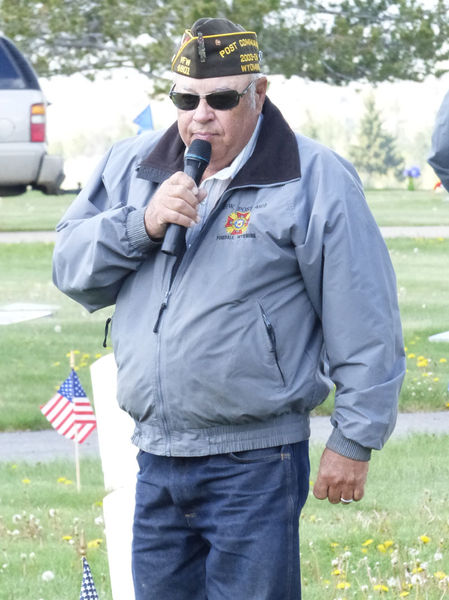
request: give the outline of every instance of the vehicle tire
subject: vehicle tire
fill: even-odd
[[[3,196],[3,197],[10,196],[15,196],[24,194],[26,192],[27,186],[25,185],[15,185],[13,186],[9,186],[1,187],[0,185],[0,197]]]

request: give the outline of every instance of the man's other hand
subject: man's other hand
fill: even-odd
[[[363,497],[365,484],[369,467],[369,462],[364,462],[351,459],[343,456],[327,448],[323,452],[321,459],[317,477],[313,490],[314,496],[318,499],[327,499],[332,503],[338,503],[345,499],[348,503],[353,500],[358,501]]]
[[[156,192],[154,193],[146,210],[144,219],[146,231],[151,238],[155,239],[159,239],[163,238],[168,224],[175,223],[185,227],[189,227],[195,224],[198,220],[197,211],[198,204],[206,197],[206,191],[202,189],[198,189],[193,179],[183,172],[179,171],[163,182]]]

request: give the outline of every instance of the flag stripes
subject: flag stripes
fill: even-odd
[[[91,405],[82,387],[76,372],[72,369],[70,375],[63,383],[56,394],[44,405],[40,407],[41,411],[57,432],[69,439],[82,443],[96,427],[96,419]]]

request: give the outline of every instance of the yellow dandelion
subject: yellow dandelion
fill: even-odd
[[[439,362],[442,363],[447,363],[447,359],[443,357],[439,359]]]
[[[99,500],[101,501],[96,501],[94,504],[94,506],[99,507],[101,508],[103,505],[103,501]]]
[[[375,591],[384,592],[388,592],[389,590],[390,589],[386,586],[382,584],[377,584],[373,586],[373,590]]]
[[[390,540],[387,540],[383,542],[383,546],[384,545],[386,549],[390,548],[392,545],[393,547],[394,541]]]
[[[334,569],[331,574],[334,576],[340,576],[342,573],[340,569]]]
[[[416,357],[416,354],[412,353],[409,353],[407,357],[407,358],[411,359]]]
[[[399,598],[400,596],[401,598],[409,596],[409,592],[407,591],[403,591],[399,594]]]
[[[29,478],[24,478],[23,480],[22,478],[22,483],[26,485],[30,484],[31,482]]]
[[[96,353],[95,355],[95,359],[98,359],[102,357],[102,354],[100,353]]]
[[[103,539],[99,538],[96,539],[88,541],[87,548],[88,546],[88,549],[98,548],[103,542]]]
[[[67,541],[69,541],[73,539],[71,535],[66,535],[62,537],[62,540]]]
[[[64,485],[73,485],[73,481],[71,480],[66,479],[64,482]]]
[[[431,540],[431,538],[426,535],[421,535],[419,539],[425,544],[429,543]]]
[[[416,574],[424,571],[423,567],[419,566],[412,568],[412,574]]]
[[[370,539],[365,540],[362,544],[363,548],[364,547],[368,546],[372,544],[374,540],[370,538]]]
[[[387,549],[383,543],[382,544],[378,544],[377,547],[378,551],[384,553],[386,553]]]
[[[434,573],[434,575],[437,579],[441,580],[445,578],[446,576],[446,574],[442,571],[438,571]]]
[[[367,548],[362,548],[362,553],[367,554],[368,552]]]
[[[331,542],[330,545],[331,548],[337,548],[339,545],[339,543],[335,542]]]
[[[439,382],[440,380],[440,378],[438,377],[434,377],[433,380],[435,382]]]
[[[64,477],[60,477],[57,479],[57,483],[64,483],[66,482],[66,478]]]
[[[311,516],[310,514],[309,521],[313,523],[316,522],[317,518],[316,519],[316,515],[312,514]]]
[[[429,363],[428,359],[424,358],[418,358],[417,363],[416,363],[418,367],[423,368],[421,367],[426,367]]]
[[[351,587],[351,585],[349,582],[345,581],[340,581],[342,582],[338,582],[336,586],[337,589],[347,589]]]

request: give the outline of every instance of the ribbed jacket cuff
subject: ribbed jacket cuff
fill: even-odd
[[[132,247],[142,252],[147,252],[160,247],[162,242],[152,240],[148,235],[145,228],[144,221],[145,208],[133,210],[127,215],[126,228],[128,240]]]
[[[351,459],[365,462],[370,460],[371,456],[371,449],[362,446],[358,443],[345,437],[337,428],[334,428],[326,444],[327,448],[339,454]]]

